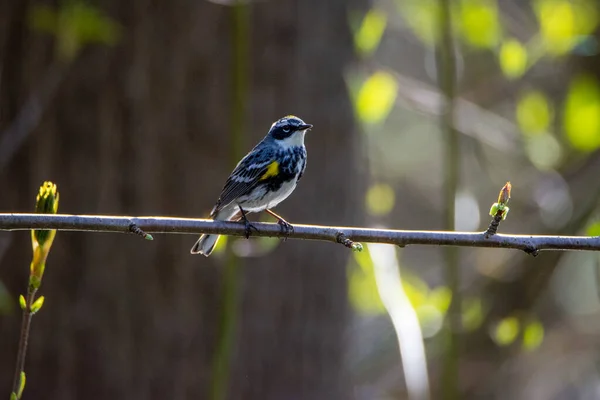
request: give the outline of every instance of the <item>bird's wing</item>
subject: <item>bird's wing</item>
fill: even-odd
[[[279,175],[279,164],[275,159],[275,152],[268,149],[263,149],[259,151],[253,151],[240,161],[226,182],[218,200],[212,212],[214,214],[219,211],[242,195],[246,194],[256,187],[262,181],[275,176]]]

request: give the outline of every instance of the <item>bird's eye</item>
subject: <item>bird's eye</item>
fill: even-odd
[[[289,133],[291,129],[290,126],[285,126],[282,128],[283,132],[288,133]]]

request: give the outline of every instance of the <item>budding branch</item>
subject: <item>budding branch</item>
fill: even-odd
[[[432,245],[518,249],[534,255],[543,250],[581,250],[600,251],[600,237],[570,236],[520,235],[498,234],[485,238],[485,232],[462,232],[373,229],[354,227],[340,227],[293,224],[294,230],[286,234],[278,224],[253,222],[257,230],[252,229],[250,237],[274,237],[298,239],[328,241],[352,247],[353,242],[384,243],[401,246],[414,245]],[[201,219],[150,217],[103,216],[97,215],[62,215],[5,213],[0,215],[0,230],[53,229],[71,231],[112,232],[144,234],[145,233],[198,234],[204,233],[245,236],[244,223]]]

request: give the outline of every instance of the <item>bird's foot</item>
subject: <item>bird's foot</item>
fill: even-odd
[[[241,219],[244,224],[245,228],[245,235],[246,239],[249,239],[252,229],[254,229],[258,233],[258,229],[247,219],[246,213],[240,206],[241,215],[242,213]]]
[[[245,226],[245,235],[246,239],[250,239],[249,238],[252,230],[256,230],[254,231],[258,232],[258,230],[249,220],[245,219],[244,218],[243,222]]]
[[[293,225],[292,225],[280,217],[277,222],[279,226],[280,224],[281,229],[284,234],[283,240],[286,241],[288,237],[292,232],[293,234],[294,229]]]

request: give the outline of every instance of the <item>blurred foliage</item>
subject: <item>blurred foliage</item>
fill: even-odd
[[[354,42],[357,52],[364,57],[371,55],[378,47],[386,27],[387,23],[387,15],[383,12],[379,11],[376,9],[370,9],[365,15],[358,29],[354,33]]]
[[[390,185],[382,183],[375,183],[367,190],[366,197],[366,206],[368,214],[375,216],[383,216],[389,214],[393,209],[395,202],[395,194],[394,190]]]
[[[440,330],[442,322],[451,302],[451,292],[447,287],[443,286],[432,288],[422,279],[412,272],[403,270],[401,285],[417,315],[419,319],[424,337],[434,336]],[[354,256],[348,268],[349,294],[350,301],[355,310],[362,314],[371,315],[385,314],[386,310],[380,298],[376,282],[373,259],[366,247],[363,252],[353,252]]]
[[[458,24],[458,28],[466,43],[478,48],[495,48],[499,42],[501,35],[501,28],[499,20],[497,4],[494,0],[461,0],[458,4],[454,17]]]
[[[565,104],[564,119],[564,129],[568,139],[572,147],[578,150],[587,152],[595,150],[600,147],[600,88],[596,78],[584,74],[573,79],[569,87]]]
[[[439,1],[435,0],[396,0],[396,3],[407,24],[411,27],[416,36],[420,38],[425,43],[429,45],[436,44],[439,34],[437,26],[438,16],[440,12]]]
[[[389,73],[382,71],[378,71],[367,78],[363,83],[358,91],[354,104],[359,121],[368,124],[374,124],[383,122],[390,112],[395,102],[398,91],[398,84],[395,78]]]
[[[506,39],[501,45],[499,55],[500,66],[505,76],[510,79],[515,79],[520,77],[526,72],[528,61],[528,54],[527,50],[518,40],[512,39]]]
[[[586,229],[586,235],[591,236],[600,236],[600,222],[593,222],[595,223],[591,223]]]
[[[495,342],[500,346],[507,346],[513,343],[517,339],[520,329],[520,324],[518,318],[513,316],[505,318],[498,322],[495,328],[492,333],[492,337]]]
[[[598,23],[598,14],[596,6],[592,0],[539,0],[534,2],[534,7],[540,26],[540,31],[544,47],[547,52],[552,55],[562,55],[569,51],[585,36],[593,32]]]
[[[468,332],[473,331],[479,328],[482,323],[484,318],[484,314],[483,305],[481,299],[477,298],[464,298],[461,309],[462,311],[462,326],[464,330]]]
[[[546,96],[538,90],[531,90],[523,93],[517,101],[516,119],[518,123],[522,133],[529,136],[546,133],[552,121],[553,115],[552,109]]]
[[[532,320],[524,327],[523,336],[523,348],[529,351],[534,350],[540,346],[543,341],[544,337],[544,328],[540,321],[536,320]]]
[[[7,314],[13,311],[14,307],[14,303],[10,294],[7,289],[5,285],[0,280],[0,314]]]
[[[29,17],[29,22],[33,29],[54,35],[56,39],[56,51],[59,58],[64,61],[70,61],[74,59],[82,48],[89,44],[98,43],[108,45],[115,45],[121,37],[121,30],[120,26],[94,6],[80,1],[72,0],[62,2],[58,9],[43,5],[37,4],[32,7]]]

